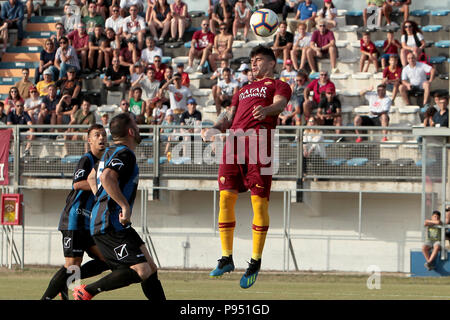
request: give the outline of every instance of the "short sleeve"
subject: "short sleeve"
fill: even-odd
[[[277,85],[275,91],[274,96],[279,95],[283,96],[288,102],[291,98],[292,92],[290,85],[280,80],[278,82],[277,80]]]
[[[121,176],[123,176],[130,175],[136,163],[136,159],[135,158],[131,152],[127,150],[123,150],[125,151],[119,152],[108,162],[104,169],[108,168],[115,171],[116,172]]]
[[[73,178],[73,183],[76,183],[82,181],[87,180],[88,177],[93,167],[93,161],[86,155],[84,155],[80,160],[74,173]]]
[[[231,105],[232,106],[238,107],[239,101],[239,91],[237,91],[233,96],[232,98]]]

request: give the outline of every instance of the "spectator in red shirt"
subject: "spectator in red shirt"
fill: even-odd
[[[214,42],[215,35],[209,29],[209,23],[207,19],[203,19],[201,23],[201,30],[196,31],[193,35],[191,43],[191,47],[189,51],[189,55],[188,66],[185,71],[190,74],[193,70],[192,68],[194,59],[201,59],[197,71],[201,71],[202,67],[207,60],[209,61],[211,55]]]
[[[165,71],[167,67],[166,64],[162,63],[161,57],[159,56],[155,56],[153,62],[153,63],[149,66],[155,70],[155,74],[154,79],[158,81],[162,81],[164,78]]]
[[[398,55],[391,55],[389,58],[389,66],[383,69],[383,78],[382,83],[386,85],[387,90],[393,92],[392,97],[392,104],[394,104],[395,98],[398,93],[400,84],[401,84],[401,80],[402,68],[398,65],[399,59]]]
[[[74,48],[81,62],[82,70],[86,70],[87,63],[87,59],[89,48],[89,36],[86,31],[86,26],[83,22],[79,22],[77,29],[68,34],[67,37],[70,41],[70,45]]]
[[[124,67],[128,67],[129,69],[129,73],[132,74],[134,70],[133,69],[134,65],[139,62],[141,54],[141,50],[137,48],[137,42],[135,39],[131,38],[127,40],[127,47],[121,49],[120,52],[119,57],[120,65]]]
[[[316,79],[310,82],[304,90],[304,115],[306,121],[311,116],[312,110],[318,108],[321,99],[325,97],[325,93],[327,89],[331,89],[336,90],[334,83],[329,79],[327,71],[321,71],[320,74],[319,79]],[[310,99],[310,92],[313,90],[314,94],[311,101]]]
[[[397,55],[398,57],[398,50],[401,49],[401,45],[399,41],[395,39],[394,38],[394,32],[392,31],[388,31],[387,34],[387,38],[384,42],[383,46],[383,50],[384,54],[381,57],[381,62],[383,71],[385,69],[390,56],[391,55]]]
[[[370,38],[370,34],[366,32],[364,32],[362,37],[360,41],[360,49],[361,53],[360,62],[360,72],[368,72],[369,67],[371,62],[373,64],[375,68],[375,72],[378,72],[378,53],[374,43],[372,42]],[[366,60],[368,60],[368,64],[366,66],[365,64]]]
[[[181,76],[182,83],[181,81],[182,86],[184,86],[188,88],[190,87],[190,80],[189,75],[188,73],[184,71],[184,64],[182,63],[178,63],[177,66],[177,74],[178,72]]]
[[[331,30],[327,29],[326,21],[322,19],[319,22],[318,26],[318,30],[314,31],[311,38],[310,45],[307,51],[307,56],[308,62],[312,71],[311,74],[316,73],[317,68],[315,59],[316,57],[321,59],[329,57],[332,69],[332,73],[336,73],[340,71],[336,67],[338,52],[336,47],[334,34]]]

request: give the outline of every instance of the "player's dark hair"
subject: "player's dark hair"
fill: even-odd
[[[131,118],[129,113],[121,113],[112,118],[112,119],[109,126],[110,128],[110,132],[113,140],[117,140],[121,138],[123,138],[127,136],[128,130],[131,126],[132,122],[132,118]]]
[[[89,136],[91,131],[96,130],[100,130],[104,129],[103,125],[99,124],[95,124],[91,125],[88,129],[87,134]]]
[[[251,58],[259,54],[261,54],[268,57],[272,60],[276,62],[276,58],[274,53],[272,49],[269,48],[262,45],[258,45],[251,50],[250,55]]]

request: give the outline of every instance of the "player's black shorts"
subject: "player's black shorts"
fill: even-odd
[[[127,267],[141,263],[148,262],[140,248],[144,242],[136,231],[131,227],[118,232],[114,230],[110,230],[104,234],[99,234],[93,236],[95,242],[106,260],[109,267],[113,270],[122,267]]]
[[[62,241],[63,247],[64,257],[82,257],[85,251],[91,247],[95,245],[95,243],[89,231],[90,230],[62,230]]]

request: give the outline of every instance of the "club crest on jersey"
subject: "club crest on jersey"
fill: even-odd
[[[265,87],[259,87],[246,89],[242,92],[240,93],[239,98],[241,100],[251,97],[256,97],[265,98],[267,97],[266,93],[267,87],[263,86]]]
[[[220,179],[219,179],[222,184],[224,184],[226,179],[224,176],[221,176]]]
[[[80,169],[76,171],[75,176],[74,174],[75,179],[79,179],[80,178],[84,175],[85,171],[84,169]]]
[[[112,159],[110,163],[111,167],[118,167],[119,171],[124,165],[124,163],[119,159],[115,158],[113,159]]]

